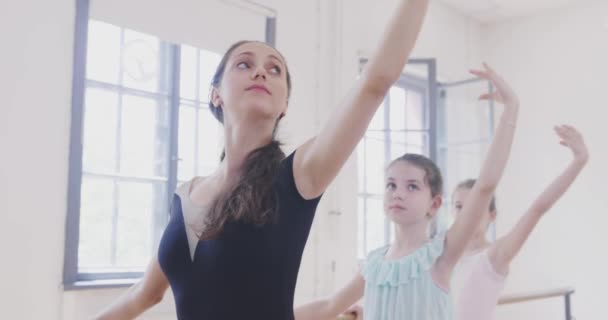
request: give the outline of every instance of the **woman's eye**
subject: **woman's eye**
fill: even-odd
[[[279,75],[281,74],[281,69],[277,66],[275,66],[271,68],[271,72],[274,74]]]

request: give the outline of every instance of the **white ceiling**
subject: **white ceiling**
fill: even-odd
[[[583,2],[583,0],[440,0],[440,1],[466,15],[484,23],[489,23],[520,16],[532,14],[546,10],[565,6],[579,2]]]

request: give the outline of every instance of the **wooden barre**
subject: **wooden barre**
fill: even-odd
[[[559,297],[569,295],[575,292],[574,288],[568,287],[567,288],[563,288],[548,290],[533,292],[522,294],[514,294],[506,295],[500,298],[498,304],[501,305],[517,303],[550,298],[555,297]]]
[[[556,297],[560,297],[570,295],[575,292],[574,288],[566,287],[567,288],[562,288],[547,290],[533,292],[522,294],[512,294],[506,295],[500,298],[498,304],[503,305],[544,299]],[[355,315],[351,314],[342,314],[335,319],[338,320],[354,320],[356,319]]]

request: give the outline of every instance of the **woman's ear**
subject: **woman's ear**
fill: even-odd
[[[218,89],[214,87],[212,90],[211,97],[211,102],[213,106],[214,107],[221,108],[223,104],[223,102],[219,94],[219,90]]]

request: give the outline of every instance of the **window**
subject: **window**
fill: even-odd
[[[90,19],[88,26],[88,47],[86,53],[86,71],[82,109],[82,147],[79,159],[72,156],[71,171],[71,184],[70,201],[77,198],[79,205],[68,216],[68,234],[77,234],[76,238],[68,236],[66,240],[66,261],[64,281],[68,287],[79,281],[128,278],[139,277],[156,250],[169,216],[169,206],[176,184],[187,180],[196,175],[207,175],[218,164],[221,150],[221,126],[208,110],[208,96],[211,78],[221,58],[218,53],[187,46],[172,45],[153,36]],[[76,213],[79,224],[69,223]]]
[[[182,182],[194,176],[205,176],[212,172],[217,166],[222,148],[221,144],[223,131],[221,124],[215,119],[209,109],[210,86],[214,72],[221,59],[221,55],[209,51],[201,50],[188,46],[181,46],[180,96],[179,119],[179,145],[178,180]],[[193,72],[185,72],[188,70],[196,70]]]
[[[154,37],[92,20],[89,24],[89,47],[87,51],[87,66],[83,120],[82,174],[78,258],[78,272],[84,274],[137,271],[146,265],[159,236],[159,225],[166,221],[167,185],[168,181],[169,109],[170,90],[168,81],[169,45]]]

